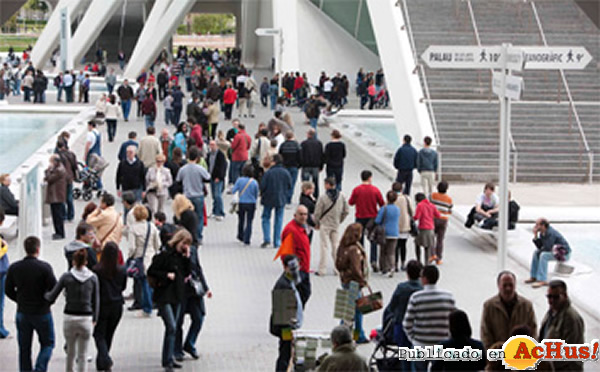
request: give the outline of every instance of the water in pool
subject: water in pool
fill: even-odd
[[[350,121],[355,127],[376,141],[376,142],[389,150],[394,151],[400,146],[400,143],[394,121],[390,120],[369,120],[369,122],[365,123]]]
[[[2,113],[0,117],[0,173],[9,173],[13,171],[50,138],[57,135],[59,130],[63,127],[71,120],[72,116],[68,115],[28,114],[24,114]]]

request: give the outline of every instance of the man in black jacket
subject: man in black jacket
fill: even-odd
[[[292,181],[291,187],[288,189],[287,198],[287,205],[290,205],[293,196],[295,183],[296,183],[298,173],[298,169],[300,165],[300,147],[298,143],[294,137],[294,133],[291,131],[287,132],[285,136],[286,140],[280,145],[279,152],[283,159],[283,164],[286,169],[289,173],[291,177]]]
[[[116,187],[120,198],[122,194],[122,191],[126,191],[130,190],[134,192],[137,201],[142,200],[144,196],[145,184],[145,172],[143,163],[137,158],[137,148],[134,146],[129,146],[126,151],[126,159],[125,159],[119,163],[116,176]]]
[[[208,166],[208,170],[211,175],[210,185],[213,202],[212,214],[217,221],[221,221],[225,215],[222,196],[227,166],[227,162],[223,153],[219,150],[215,140],[211,140],[209,144],[209,152],[206,161]]]
[[[314,197],[318,199],[319,193],[319,173],[323,167],[323,146],[320,140],[316,139],[316,129],[310,128],[307,133],[307,139],[301,143],[301,158],[302,174],[301,172],[302,181],[312,181],[315,186]]]
[[[156,80],[158,86],[158,90],[159,100],[162,101],[165,97],[167,93],[167,89],[168,79],[169,79],[168,74],[165,70],[164,67],[158,74]]]
[[[18,333],[19,353],[19,370],[24,371],[46,371],[51,357],[55,342],[53,322],[49,303],[44,298],[44,294],[52,289],[57,282],[51,266],[47,263],[38,259],[40,251],[40,241],[37,237],[31,236],[25,239],[24,244],[26,255],[24,259],[13,263],[9,268],[6,278],[5,287],[6,295],[17,304],[16,325]],[[40,345],[40,349],[35,366],[32,366],[31,349],[34,330],[37,334]]]
[[[276,364],[276,371],[287,371],[291,357],[292,337],[291,330],[302,327],[303,315],[303,307],[297,287],[301,280],[300,275],[298,258],[294,255],[288,255],[283,258],[284,272],[277,281],[272,291],[272,295],[273,301],[270,322],[270,333],[279,338],[279,355]],[[295,314],[289,319],[287,319],[288,314],[280,314],[279,312],[290,308],[295,308]],[[274,307],[282,301],[286,301],[281,306]],[[286,303],[291,300],[294,303]]]

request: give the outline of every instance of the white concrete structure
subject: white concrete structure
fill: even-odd
[[[405,22],[401,11],[394,0],[367,0],[372,23],[378,44],[380,57],[384,70],[393,110],[396,121],[396,128],[400,139],[405,134],[409,134],[418,141],[427,136],[435,138],[430,118],[425,104],[420,101],[424,96],[418,75],[413,73],[415,66],[410,43],[407,33],[401,30]]]

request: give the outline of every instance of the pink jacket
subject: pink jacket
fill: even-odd
[[[232,151],[232,161],[248,161],[248,152],[251,146],[252,140],[248,134],[244,131],[239,131],[235,136],[231,145]]]
[[[419,221],[419,226],[418,226],[420,230],[434,230],[434,218],[441,218],[440,214],[436,207],[431,203],[430,203],[428,199],[425,199],[417,205],[416,210],[414,215],[414,219]]]

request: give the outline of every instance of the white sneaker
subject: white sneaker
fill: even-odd
[[[220,222],[223,221],[224,217],[223,219],[223,216],[215,216],[215,220]]]

